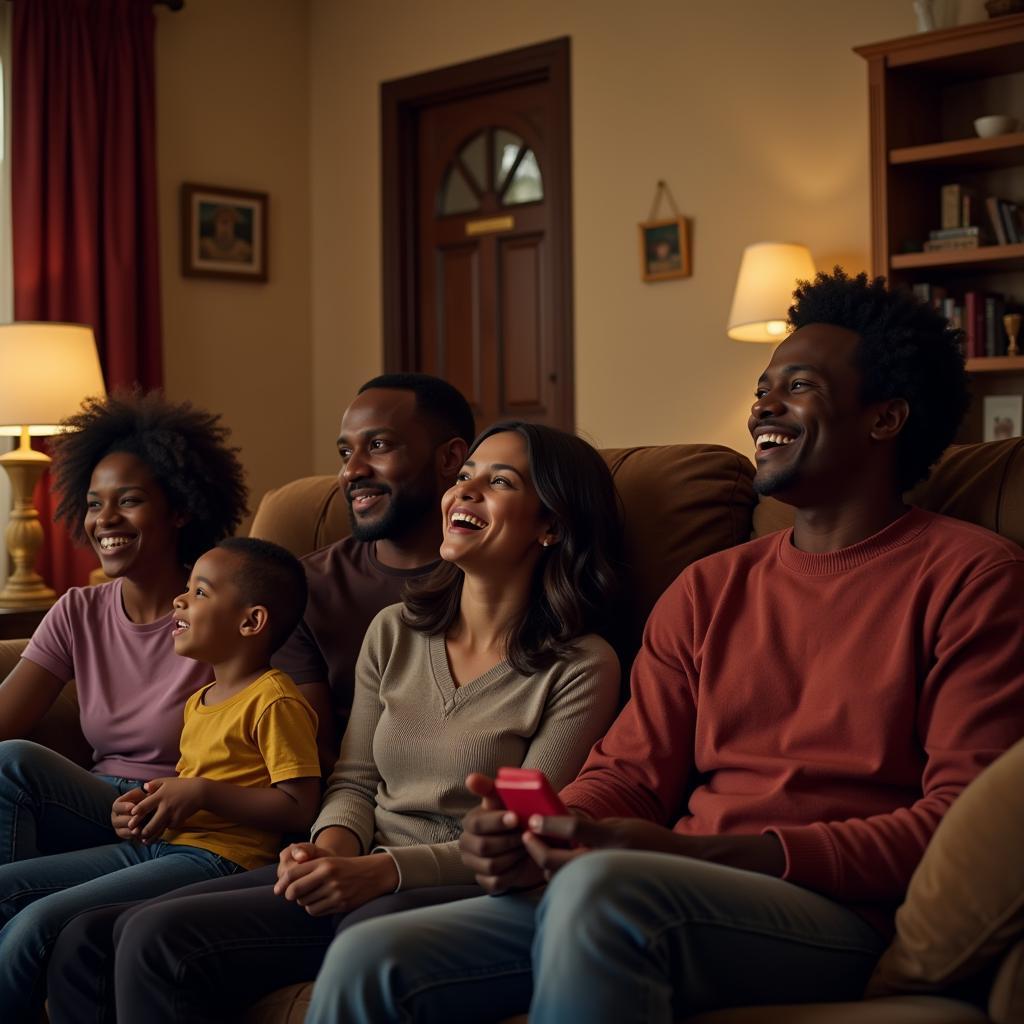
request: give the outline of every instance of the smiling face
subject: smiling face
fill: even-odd
[[[340,476],[342,492],[347,500],[353,536],[360,541],[396,539],[422,526],[423,522],[434,514],[441,493],[436,465],[433,424],[417,413],[415,394],[411,391],[381,388],[362,391],[344,413],[337,447],[342,461]]]
[[[239,556],[220,548],[214,548],[199,558],[192,570],[186,591],[173,601],[174,616],[172,635],[176,654],[213,664],[222,663],[237,654],[243,641],[241,630],[247,621],[250,611],[235,581],[240,561]]]
[[[756,473],[753,486],[760,495],[773,495],[799,508],[836,498],[856,487],[860,468],[875,455],[872,433],[879,409],[860,402],[861,376],[855,362],[859,336],[851,330],[827,324],[810,324],[799,329],[778,346],[758,384],[748,425],[755,442]]]
[[[466,569],[485,565],[493,569],[533,564],[540,555],[543,542],[553,540],[550,526],[531,478],[525,440],[513,430],[490,435],[480,443],[464,464],[455,484],[444,495],[441,502],[444,535],[440,551],[441,557]]]
[[[168,566],[179,566],[178,537],[183,518],[172,510],[165,493],[145,463],[134,454],[115,452],[105,457],[94,467],[87,496],[84,529],[86,536],[99,557],[104,573],[111,578],[125,577],[134,578],[165,572]]]

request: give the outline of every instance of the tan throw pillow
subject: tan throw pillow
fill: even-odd
[[[937,991],[992,964],[1024,934],[1024,740],[1019,741],[969,784],[943,818],[910,881],[907,896],[896,917],[896,937],[881,959],[867,988],[868,997],[903,992]]]

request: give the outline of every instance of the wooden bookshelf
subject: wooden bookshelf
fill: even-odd
[[[955,167],[993,168],[1018,165],[1024,162],[1024,132],[1016,132],[991,138],[965,138],[936,143],[898,148],[890,151],[888,160],[891,165],[926,164],[934,163]]]
[[[1015,373],[1024,373],[1024,356],[1004,356],[973,358],[966,361],[967,370],[971,373],[987,373],[1004,374],[1008,372]]]
[[[889,267],[890,271],[895,270],[954,267],[969,267],[975,270],[992,270],[1019,271],[1024,270],[1024,244],[982,246],[974,249],[954,249],[900,254],[891,256]]]
[[[898,286],[939,285],[958,302],[968,290],[1004,296],[1009,307],[1024,310],[1024,244],[985,245],[981,247],[922,251],[930,231],[942,227],[941,193],[943,185],[957,183],[970,187],[976,194],[1024,203],[1024,130],[986,139],[977,137],[972,124],[976,117],[995,113],[1024,114],[1024,14],[1017,14],[859,47],[855,51],[867,61],[870,139],[872,270]],[[974,409],[959,440],[981,440],[980,406],[986,394],[1024,393],[1024,357],[995,356],[968,360]],[[980,217],[974,223],[986,230],[991,229],[983,203]]]

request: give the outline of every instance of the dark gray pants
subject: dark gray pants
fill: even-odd
[[[224,879],[189,886],[166,896],[140,903],[109,904],[79,915],[63,929],[52,954],[48,975],[48,1010],[52,1024],[97,1024],[121,1020],[148,1024],[222,1022],[282,986],[314,980],[333,937],[354,923],[401,910],[433,905],[480,894],[477,886],[450,886],[399,893],[376,899],[347,915],[315,917],[273,893],[276,864]]]

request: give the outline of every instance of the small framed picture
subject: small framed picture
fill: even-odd
[[[998,440],[1024,436],[1024,395],[990,395],[983,398],[984,433],[983,437],[984,441]]]
[[[679,217],[671,219],[646,222],[639,224],[641,266],[643,281],[653,282],[690,276],[690,260],[688,230],[685,218]]]
[[[182,272],[184,276],[263,282],[268,281],[268,197],[265,193],[185,183],[181,187],[182,247]]]

